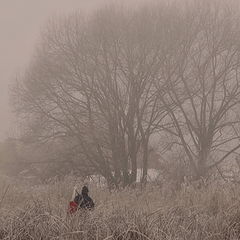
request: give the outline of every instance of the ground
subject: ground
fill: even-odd
[[[54,181],[44,185],[32,186],[15,180],[2,178],[0,182],[0,239],[93,239],[104,240],[116,239],[120,240],[127,239],[152,239],[156,240],[163,239],[169,240],[178,239],[197,239],[195,240],[208,239],[212,240],[219,239],[240,239],[240,192],[239,187],[229,183],[225,183],[220,185],[212,184],[205,188],[199,189],[195,189],[191,187],[185,188],[176,192],[170,191],[169,187],[162,187],[152,184],[147,186],[145,190],[137,189],[127,189],[123,191],[109,193],[107,189],[90,185],[90,194],[96,204],[95,210],[91,212],[79,212],[71,217],[67,216],[67,206],[72,194],[73,187],[76,183],[76,179],[70,176],[59,182]],[[78,182],[79,186],[83,183]]]

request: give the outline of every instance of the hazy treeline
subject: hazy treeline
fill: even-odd
[[[22,130],[25,141],[53,144],[58,152],[74,168],[85,173],[102,175],[111,186],[126,186],[136,182],[137,168],[142,168],[142,183],[146,182],[151,142],[161,141],[159,148],[181,152],[180,163],[184,168],[183,175],[188,175],[195,179],[206,177],[234,155],[240,147],[239,138],[239,115],[240,91],[239,79],[240,61],[240,18],[238,5],[233,1],[203,1],[185,1],[144,6],[134,10],[112,6],[102,9],[87,17],[78,13],[53,19],[43,32],[42,37],[32,61],[25,74],[16,81],[12,93],[13,104],[21,122]]]

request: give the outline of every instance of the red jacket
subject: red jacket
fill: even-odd
[[[76,202],[72,201],[71,202],[70,200],[69,205],[68,213],[72,214],[76,212],[78,208],[78,204]]]

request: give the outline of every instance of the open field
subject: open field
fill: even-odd
[[[70,218],[66,216],[66,210],[68,202],[71,197],[73,186],[75,182],[73,178],[69,177],[62,182],[52,182],[46,185],[37,186],[33,188],[27,185],[8,180],[1,180],[0,194],[0,239],[100,239],[117,239],[121,240],[126,239],[164,239],[168,240],[177,239],[207,239],[211,240],[224,239],[240,239],[240,191],[238,186],[227,185],[217,186],[212,186],[198,190],[191,188],[185,189],[175,193],[171,193],[166,189],[161,189],[156,186],[149,186],[143,191],[138,189],[134,190],[126,190],[114,193],[109,193],[105,188],[97,188],[90,185],[91,195],[96,203],[96,209],[91,213],[80,212]]]

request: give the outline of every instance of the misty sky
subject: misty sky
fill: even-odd
[[[13,126],[13,118],[9,104],[9,84],[19,73],[23,73],[31,58],[37,41],[38,41],[40,32],[47,20],[53,15],[66,14],[72,11],[79,9],[86,12],[106,3],[106,1],[100,0],[0,0],[0,81],[0,140],[1,140],[14,133]]]

